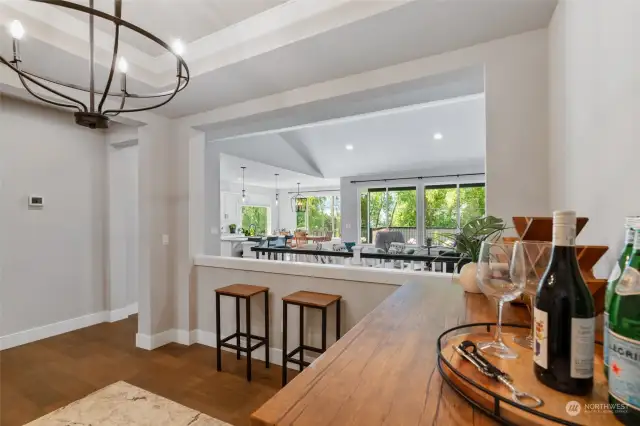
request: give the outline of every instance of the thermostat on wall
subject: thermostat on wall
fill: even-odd
[[[28,198],[28,203],[29,207],[43,207],[43,198],[42,196],[30,195]]]

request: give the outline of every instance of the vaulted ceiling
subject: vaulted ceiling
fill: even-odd
[[[480,94],[466,97],[394,109],[280,130],[255,133],[213,142],[219,146],[222,152],[233,156],[234,160],[225,159],[221,164],[221,179],[232,181],[240,176],[240,166],[245,165],[253,185],[273,187],[275,173],[282,173],[281,185],[290,185],[300,180],[304,186],[336,186],[340,177],[390,173],[412,170],[421,171],[446,167],[453,173],[465,173],[472,167],[474,172],[484,171],[486,137],[484,96]]]
[[[185,57],[193,76],[190,86],[171,103],[156,112],[171,117],[180,117],[240,103],[248,100],[415,59],[547,26],[558,0],[399,0],[393,1],[317,0],[123,0],[123,18],[155,33],[169,43],[177,37],[187,43]],[[57,7],[23,0],[5,0],[0,3],[0,25],[5,25],[14,19],[21,19],[28,33],[22,44],[24,68],[73,83],[87,84],[88,29],[86,16]],[[174,76],[175,59],[138,35],[125,31],[122,38],[121,52],[130,63],[130,86],[131,90],[154,91],[167,88]],[[108,23],[96,18],[98,77],[104,80],[112,46],[112,32]],[[0,90],[17,90],[16,78],[0,69]],[[11,51],[11,39],[0,34],[0,52],[7,57]],[[95,0],[98,8],[111,11],[111,0]]]

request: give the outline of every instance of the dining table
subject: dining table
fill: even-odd
[[[307,235],[306,238],[308,240],[314,242],[322,241],[326,241],[327,236],[311,236]]]

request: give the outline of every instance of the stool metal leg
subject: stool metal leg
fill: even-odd
[[[321,309],[322,313],[322,320],[321,331],[322,343],[321,348],[323,352],[326,351],[327,345],[326,341],[327,333],[327,308],[325,307]]]
[[[269,360],[270,355],[269,336],[269,300],[268,291],[264,291],[265,299],[265,335],[264,333],[265,339],[265,356],[266,368],[269,368],[270,364],[270,358]]]
[[[336,303],[336,341],[340,339],[341,335],[341,302],[339,298]]]
[[[240,346],[240,334],[239,336],[240,330],[240,299],[239,297],[235,297],[236,305],[236,333],[238,333],[238,335],[236,338],[236,344],[239,348]],[[241,352],[238,348],[237,353],[237,360],[241,360]]]
[[[216,293],[216,337],[217,359],[217,371],[221,371],[222,367],[221,358],[221,325],[220,302],[220,294]]]
[[[282,344],[283,348],[282,359],[283,357],[282,366],[282,386],[284,387],[287,382],[287,328],[288,330],[287,321],[287,302],[283,300],[283,340]]]
[[[301,304],[300,307],[300,319],[299,332],[300,360],[299,371],[303,371],[304,367],[302,363],[304,358],[304,352],[302,348],[304,344],[304,308]]]
[[[247,343],[247,380],[251,381],[252,377],[251,372],[251,355],[252,357],[251,348],[251,337],[250,339],[251,331],[251,305],[249,297],[245,298],[246,310],[246,321]]]

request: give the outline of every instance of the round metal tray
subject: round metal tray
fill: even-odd
[[[581,426],[581,423],[576,423],[544,413],[536,409],[522,405],[483,386],[473,379],[462,373],[448,361],[442,353],[442,349],[448,337],[455,337],[460,330],[481,327],[485,327],[487,332],[491,332],[491,327],[495,327],[497,323],[472,323],[454,327],[447,330],[440,335],[437,340],[437,352],[438,358],[437,367],[443,380],[466,401],[474,407],[501,424],[516,426],[518,425],[506,419],[501,415],[501,405],[506,404],[524,412],[528,413],[554,423],[559,424],[573,426]],[[486,395],[493,403],[493,409],[485,407],[465,393],[444,371],[445,366],[450,371],[462,380]],[[530,327],[526,325],[506,323],[501,326],[505,328],[530,329]],[[595,343],[601,345],[601,341]]]

